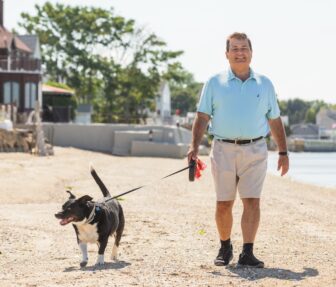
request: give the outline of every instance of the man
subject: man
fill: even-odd
[[[209,133],[214,136],[211,154],[211,165],[217,199],[216,210],[216,222],[221,244],[218,255],[213,263],[218,266],[224,266],[229,264],[233,257],[233,250],[230,237],[233,222],[232,209],[238,188],[243,205],[241,224],[243,239],[243,248],[238,261],[238,266],[245,266],[263,268],[265,264],[253,255],[253,246],[260,219],[260,197],[267,166],[267,146],[264,138],[271,132],[279,150],[278,170],[281,170],[281,176],[285,175],[289,168],[289,161],[287,153],[286,137],[282,122],[274,88],[270,80],[264,76],[255,73],[250,67],[252,56],[252,47],[250,39],[243,33],[234,33],[227,38],[226,49],[226,56],[230,65],[228,70],[209,79],[203,89],[192,131],[192,141],[187,160],[197,159],[199,145],[210,121]]]

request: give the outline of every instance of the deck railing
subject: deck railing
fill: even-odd
[[[41,60],[21,57],[10,58],[6,57],[0,57],[0,72],[2,71],[6,71],[13,72],[18,71],[25,72],[23,71],[36,72],[41,71]]]

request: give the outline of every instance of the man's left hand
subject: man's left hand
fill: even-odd
[[[280,155],[278,161],[278,167],[277,169],[278,171],[281,170],[281,176],[285,175],[288,172],[289,168],[289,158],[287,154],[286,156]]]

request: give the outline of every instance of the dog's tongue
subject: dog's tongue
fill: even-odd
[[[60,222],[61,225],[65,225],[71,222],[73,219],[74,218],[70,217],[68,218],[62,219]]]

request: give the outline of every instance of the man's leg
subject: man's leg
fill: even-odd
[[[254,243],[255,238],[258,228],[260,220],[260,199],[258,198],[246,198],[242,199],[243,204],[243,208],[244,208],[241,221],[241,225],[244,243]]]
[[[243,213],[241,221],[241,225],[244,245],[243,250],[239,257],[238,264],[244,266],[259,267],[263,267],[265,264],[256,258],[253,253],[253,246],[259,225],[260,217],[260,198],[265,177],[267,170],[267,154],[268,156],[267,146],[265,140],[261,140],[247,145],[239,146],[240,151],[237,162],[237,174],[239,178],[239,181],[237,185],[238,190],[243,203]]]
[[[214,262],[216,266],[227,266],[233,257],[232,247],[230,238],[233,221],[232,213],[232,209],[237,190],[236,161],[235,145],[228,143],[216,141],[213,141],[213,146],[210,158],[211,158],[211,167],[215,188],[217,201],[215,218],[220,239],[220,248],[217,256]]]
[[[214,262],[216,266],[224,266],[229,264],[233,257],[233,253],[232,246],[230,238],[232,228],[233,220],[232,213],[232,209],[234,202],[233,200],[229,201],[217,201],[216,208],[216,215],[215,213],[217,227],[221,243],[221,247],[217,256]]]
[[[244,209],[241,221],[241,225],[243,236],[244,245],[243,246],[243,250],[239,257],[238,265],[243,266],[247,266],[260,268],[264,268],[264,263],[256,258],[253,253],[253,246],[260,220],[260,198],[244,198],[242,200]]]
[[[219,234],[220,240],[224,241],[230,238],[233,223],[232,210],[234,202],[233,200],[231,201],[217,201],[216,208],[216,212],[215,216],[216,220],[217,228]]]

